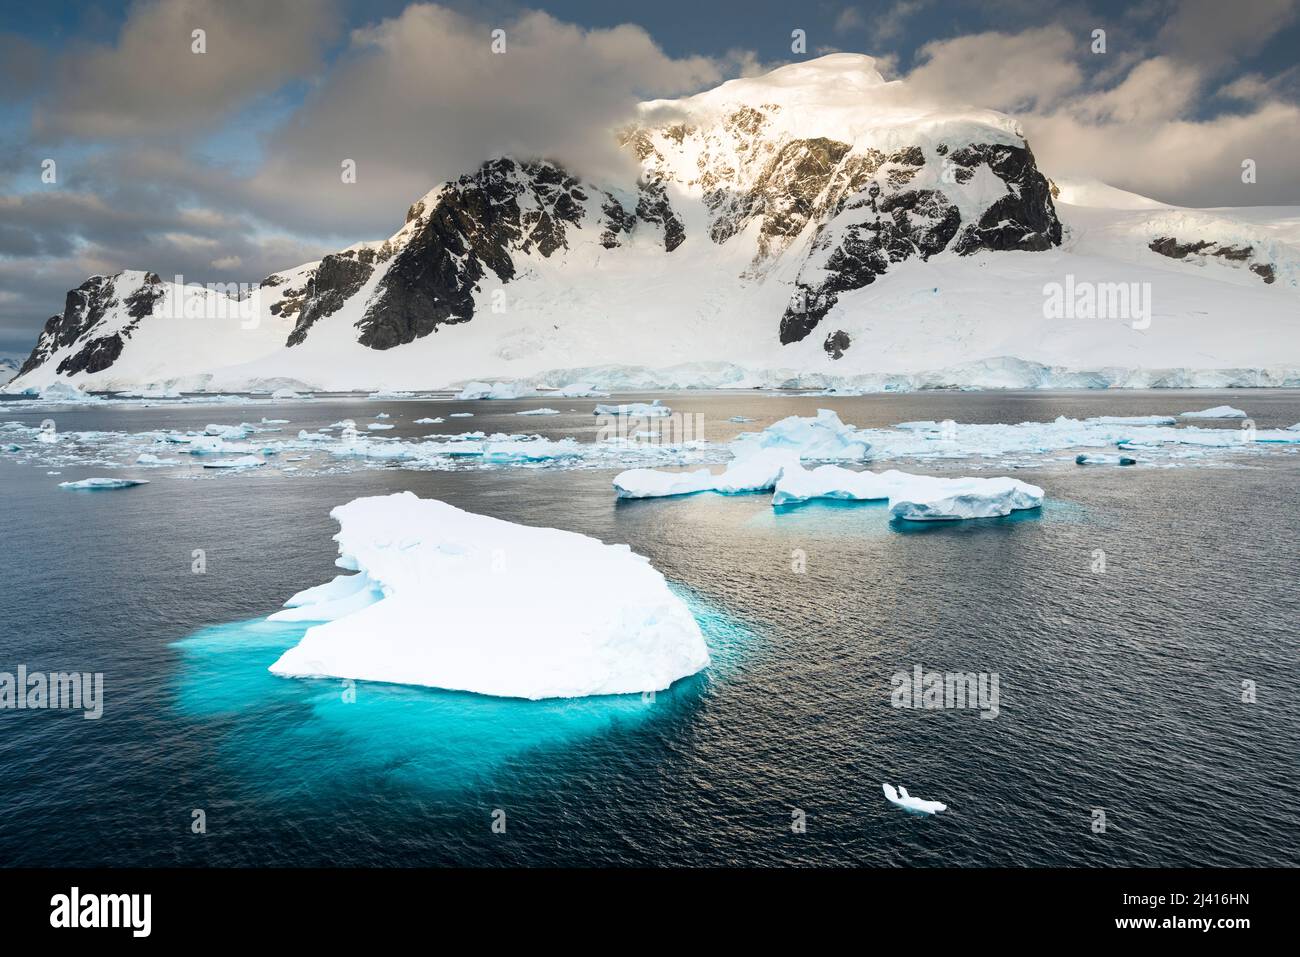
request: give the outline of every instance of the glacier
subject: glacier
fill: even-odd
[[[337,566],[353,574],[295,594],[278,620],[320,621],[269,667],[273,674],[294,677],[332,677],[415,685],[525,699],[565,698],[655,692],[707,667],[711,663],[701,630],[685,603],[671,591],[662,575],[626,545],[608,545],[579,533],[521,525],[464,511],[443,502],[405,493],[359,498],[330,511],[339,526]]]

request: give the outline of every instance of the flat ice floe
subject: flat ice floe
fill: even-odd
[[[329,513],[339,524],[337,566],[356,573],[298,593],[271,620],[321,621],[269,668],[284,676],[345,678],[424,686],[528,699],[655,692],[710,665],[701,630],[684,602],[671,592],[662,575],[625,545],[610,545],[573,532],[520,525],[463,511],[445,503],[405,493],[356,499]]]
[[[671,415],[671,408],[663,404],[658,398],[649,403],[597,404],[593,411],[593,415],[605,415],[639,417],[659,417]]]
[[[785,470],[776,484],[772,503],[774,507],[795,505],[817,499],[856,501],[887,500],[891,517],[912,521],[958,520],[978,518],[1002,517],[1014,511],[1038,508],[1043,504],[1044,494],[1042,488],[1010,478],[955,478],[915,475],[893,469],[880,473],[860,472],[833,465],[825,465],[813,470],[806,470],[797,464]]]
[[[929,801],[914,797],[908,794],[906,788],[900,786],[897,790],[891,785],[886,783],[882,785],[884,794],[888,801],[904,810],[915,814],[930,815],[948,810],[945,804],[937,801]]]
[[[1191,411],[1180,413],[1181,418],[1198,419],[1245,419],[1247,415],[1245,411],[1226,405],[1223,405],[1200,411]]]
[[[127,488],[145,484],[149,484],[147,480],[118,478],[96,477],[81,480],[59,483],[60,488],[71,490],[110,490]]]
[[[891,517],[909,521],[957,520],[1006,516],[1014,511],[1041,507],[1044,494],[1041,488],[1010,478],[952,478],[914,475],[894,470],[878,474],[829,464],[810,471],[803,467],[801,459],[862,461],[871,447],[833,413],[822,409],[816,417],[788,417],[759,433],[747,433],[731,443],[734,460],[719,474],[706,469],[683,473],[652,469],[628,469],[612,481],[618,498],[632,499],[677,496],[707,491],[729,494],[773,490],[773,507],[793,505],[818,498],[857,501],[888,500]]]

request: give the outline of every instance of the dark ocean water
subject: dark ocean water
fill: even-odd
[[[1300,514],[1300,456],[1277,454],[1238,468],[1084,469],[1051,464],[1014,473],[1048,490],[1041,515],[899,531],[877,505],[812,505],[775,516],[766,495],[616,503],[609,482],[616,470],[409,471],[384,467],[327,475],[207,474],[189,467],[148,471],[149,485],[120,492],[69,494],[56,483],[110,471],[65,469],[59,478],[0,457],[6,532],[0,555],[0,670],[104,671],[106,704],[101,721],[62,711],[0,711],[0,861],[10,865],[661,865],[1300,865],[1300,599],[1296,586]],[[274,679],[264,669],[301,632],[255,623],[293,593],[334,575],[331,508],[358,496],[406,489],[488,515],[626,542],[668,576],[700,616],[716,665],[648,702],[633,698],[528,703],[363,683],[347,704],[338,682]],[[711,441],[823,406],[862,427],[921,419],[1006,422],[1092,415],[1165,414],[1227,402],[1247,409],[1262,429],[1300,422],[1297,392],[1175,393],[895,394],[847,399],[688,394],[665,397],[676,410],[705,413]],[[510,413],[545,403],[315,401],[262,408],[177,407],[89,409],[57,413],[60,430],[191,428],[267,415],[291,419],[293,430],[390,411],[397,436],[430,432],[409,422],[463,408],[476,414],[436,430],[533,431],[591,439],[590,401],[549,402],[573,415],[516,419]],[[891,708],[890,676],[920,663],[926,670],[998,673],[999,713]],[[949,805],[946,815],[912,818],[883,801],[885,780]],[[7,403],[0,418],[35,423],[48,416]],[[192,811],[205,810],[207,834],[191,833]],[[807,833],[790,832],[794,808],[806,812]],[[207,574],[190,571],[195,548],[206,551]],[[1092,833],[1093,809],[1105,809],[1107,832]],[[1242,680],[1256,682],[1257,701],[1242,703]],[[506,812],[506,833],[491,830],[495,809]],[[1106,573],[1092,571],[1096,549],[1106,552]],[[806,554],[806,572],[792,571],[793,551]]]

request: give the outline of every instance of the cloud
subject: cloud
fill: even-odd
[[[919,64],[907,77],[909,84],[917,90],[952,102],[969,103],[1009,111],[1046,108],[1081,85],[1084,76],[1076,61],[1082,47],[1079,38],[1061,26],[1034,28],[1017,34],[988,32],[924,44],[917,53]]]
[[[38,137],[111,139],[170,134],[209,126],[261,93],[276,90],[285,82],[318,69],[322,48],[339,29],[335,0],[296,0],[291,4],[266,3],[261,0],[136,0],[114,44],[77,44],[60,56],[53,71],[54,82],[50,93],[37,101],[33,126]],[[194,53],[193,31],[205,30],[206,52]]]
[[[588,30],[533,11],[504,24],[505,52],[492,52],[492,26],[436,5],[416,4],[396,17],[354,32],[339,62],[297,113],[265,142],[266,162],[248,185],[251,199],[270,219],[304,229],[333,230],[346,223],[367,233],[385,235],[397,227],[406,208],[436,184],[473,170],[486,160],[499,155],[555,159],[577,173],[596,179],[628,174],[630,160],[617,146],[613,131],[633,117],[638,100],[695,91],[722,81],[725,65],[707,57],[670,58],[641,27],[626,25]],[[758,66],[752,54],[734,53],[732,69]],[[341,175],[343,161],[355,161],[357,182],[344,184]]]
[[[1210,71],[1216,70],[1263,47],[1275,34],[1295,21],[1300,5],[1296,0],[1254,0],[1244,3],[1226,3],[1219,0],[1182,0],[1156,36],[1156,47],[1172,56]]]

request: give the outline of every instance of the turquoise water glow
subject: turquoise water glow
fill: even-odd
[[[653,695],[618,695],[533,701],[384,683],[282,678],[266,670],[285,650],[299,642],[312,622],[285,623],[256,619],[207,627],[173,644],[181,656],[175,703],[185,717],[219,722],[225,728],[219,750],[242,773],[283,798],[335,791],[360,777],[377,776],[422,789],[455,790],[483,780],[506,759],[534,749],[561,747],[604,733],[634,726],[692,708],[706,682],[720,680],[738,665],[752,634],[735,619],[691,596],[687,601],[701,628],[712,659],[711,667]]]

